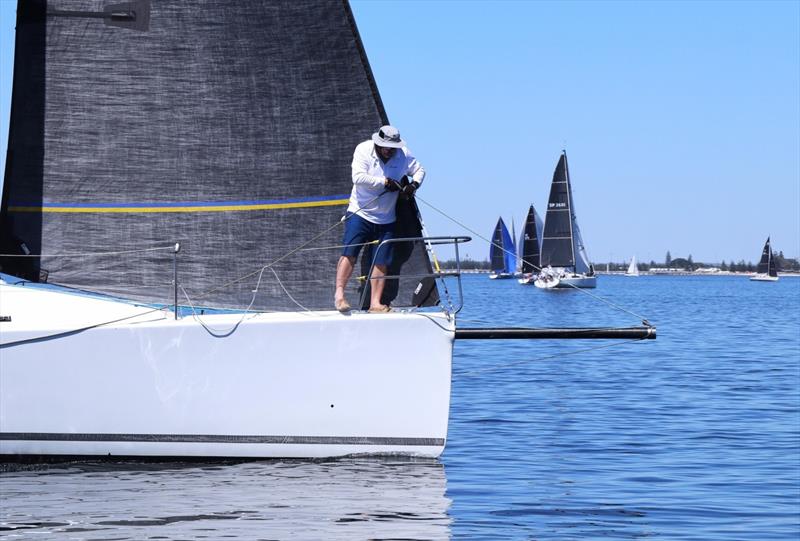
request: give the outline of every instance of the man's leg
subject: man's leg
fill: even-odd
[[[334,299],[336,308],[341,311],[344,311],[350,307],[345,298],[345,288],[353,271],[356,258],[351,256],[341,256],[338,262],[337,267],[335,287],[335,294]],[[340,306],[344,308],[345,304],[346,306],[345,310],[341,310]]]
[[[379,244],[375,258],[375,262],[372,273],[373,278],[370,282],[371,290],[371,294],[370,311],[388,311],[389,307],[381,302],[381,300],[386,282],[385,277],[388,273],[388,267],[391,263],[393,250],[391,242],[388,244]],[[394,236],[395,223],[376,225],[378,235],[377,239],[379,243],[392,239]]]
[[[387,307],[381,303],[381,299],[386,279],[382,279],[387,275],[387,266],[376,264],[373,269],[371,282],[371,297],[370,310],[377,311],[386,309]]]

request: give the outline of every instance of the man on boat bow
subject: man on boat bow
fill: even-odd
[[[351,307],[345,297],[345,288],[353,271],[356,259],[363,245],[375,241],[379,244],[384,241],[393,238],[396,218],[395,211],[398,194],[402,192],[406,196],[411,196],[420,186],[425,176],[425,171],[406,146],[395,126],[385,125],[373,134],[371,139],[360,143],[355,150],[352,163],[352,177],[353,185],[349,205],[344,219],[345,227],[343,242],[344,249],[337,265],[334,301],[336,309],[341,312],[348,312]],[[392,256],[391,243],[379,248],[375,256],[371,283],[370,312],[388,312],[390,307],[381,303],[387,271]],[[410,178],[410,182],[400,184],[404,176]]]

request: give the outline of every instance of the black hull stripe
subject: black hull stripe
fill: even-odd
[[[396,446],[444,446],[445,440],[441,438],[366,437],[310,436],[239,435],[201,435],[145,434],[71,433],[25,433],[1,432],[0,441],[62,441],[85,442],[135,442],[158,443],[215,443],[238,444],[285,444],[308,445],[373,445]]]

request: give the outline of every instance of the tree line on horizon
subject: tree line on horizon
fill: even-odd
[[[735,272],[755,272],[757,265],[750,261],[741,260],[736,263],[733,259],[729,262],[713,263],[695,262],[691,254],[684,258],[673,258],[668,250],[664,260],[661,264],[654,261],[636,263],[640,271],[648,271],[654,268],[664,268],[682,271],[692,271],[703,268],[718,268],[722,271]],[[800,272],[800,263],[799,259],[786,258],[781,250],[775,254],[775,260],[779,270]],[[474,260],[468,256],[460,260],[460,268],[466,270],[491,270],[490,260]],[[599,263],[593,262],[596,269],[614,271],[625,271],[628,267],[628,263],[603,262]],[[457,267],[454,259],[440,261],[440,266],[451,269]]]

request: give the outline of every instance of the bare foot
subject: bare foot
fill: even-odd
[[[347,300],[343,298],[338,298],[340,299],[335,299],[335,308],[340,312],[345,313],[350,311],[351,307]]]

